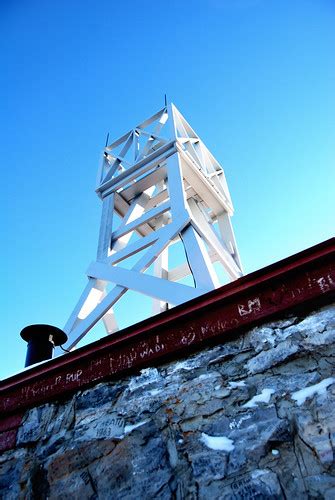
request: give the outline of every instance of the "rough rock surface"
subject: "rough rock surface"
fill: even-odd
[[[0,459],[0,497],[6,499],[153,499],[309,499],[335,499],[335,306],[327,306],[303,318],[291,317],[255,328],[224,344],[204,350],[185,359],[150,368],[118,381],[101,384],[83,392],[78,392],[69,400],[40,406],[27,412],[17,434],[17,449],[3,453]]]

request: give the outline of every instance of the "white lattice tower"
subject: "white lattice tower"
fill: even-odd
[[[88,269],[88,283],[64,329],[69,338],[64,347],[71,350],[87,332],[102,318],[107,332],[112,333],[118,329],[113,310],[115,304],[129,289],[154,298],[153,312],[157,313],[170,307],[192,299],[219,286],[219,280],[213,263],[220,262],[231,281],[243,275],[230,219],[233,209],[223,169],[174,105],[170,103],[153,116],[105,148],[102,164],[98,174],[97,193],[102,200],[102,215],[96,262],[92,262]],[[169,248],[179,240],[183,246],[184,263],[174,268],[168,256]],[[180,283],[182,279],[191,274],[193,278],[193,286]]]

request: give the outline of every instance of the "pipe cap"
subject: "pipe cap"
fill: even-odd
[[[34,325],[29,325],[22,329],[20,333],[22,339],[28,342],[34,338],[41,338],[52,335],[54,345],[58,346],[64,344],[68,338],[65,332],[57,327],[51,325],[43,324],[36,324]]]

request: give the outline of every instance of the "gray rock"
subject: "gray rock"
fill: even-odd
[[[105,456],[111,454],[116,445],[116,441],[106,440],[96,440],[93,447],[91,442],[81,442],[77,443],[71,440],[72,445],[66,445],[61,448],[54,454],[49,456],[44,462],[44,466],[47,471],[50,488],[56,482],[61,481],[61,484],[65,484],[67,476],[71,474],[77,475],[75,473],[81,474],[91,464],[96,463]]]
[[[80,411],[84,410],[88,408],[96,408],[97,404],[101,405],[105,405],[110,402],[112,404],[116,402],[117,398],[125,387],[125,385],[119,384],[114,384],[109,383],[105,384],[99,384],[96,386],[87,390],[82,393],[77,395],[75,399],[75,405],[76,411]]]
[[[279,374],[275,376],[266,377],[266,379],[262,378],[254,382],[257,389],[257,393],[259,393],[265,388],[271,388],[274,392],[273,397],[279,398],[289,396],[293,392],[304,388],[310,385],[317,384],[320,380],[320,376],[318,372],[314,371],[315,372],[300,373],[297,369],[295,374],[293,370],[289,375],[285,374]],[[249,382],[253,382],[252,378]],[[291,362],[292,364],[295,360]]]
[[[334,417],[335,413],[335,405],[333,405],[333,410],[332,415],[329,414],[320,419],[320,418],[315,419],[309,411],[297,411],[294,415],[294,419],[299,437],[305,445],[312,449],[322,465],[326,468],[332,466],[334,462],[334,451],[332,437],[335,437],[335,421]]]
[[[312,339],[313,336],[317,336],[318,333],[321,333],[328,329],[333,330],[335,327],[335,309],[334,305],[330,305],[321,309],[320,310],[309,315],[304,319],[300,322],[292,326],[287,329],[287,333],[290,335],[297,333],[301,334],[303,338],[305,338],[307,342]]]
[[[29,480],[29,465],[29,459],[25,450],[16,450],[15,452],[4,454],[0,464],[0,498],[6,500],[16,500],[20,498],[22,493],[22,488],[28,489],[27,484]]]
[[[254,328],[248,335],[246,339],[246,343],[250,343],[256,353],[257,353],[263,350],[267,350],[274,347],[277,342],[275,329],[264,326],[259,328]]]
[[[301,374],[305,374],[311,372],[315,373],[318,368],[318,361],[310,356],[306,357],[298,357],[294,359],[289,360],[282,364],[272,367],[273,374],[284,375],[290,375],[295,376]]]
[[[100,410],[90,414],[81,419],[79,425],[76,425],[74,432],[74,439],[79,442],[82,441],[92,441],[98,439],[105,439],[120,438],[123,436],[125,428],[125,419],[116,413],[109,413]]]
[[[294,343],[290,340],[286,340],[278,345],[278,346],[268,351],[263,351],[253,358],[247,362],[246,367],[250,374],[261,373],[272,367],[284,362],[296,354],[300,349],[298,344]]]
[[[256,463],[272,448],[283,442],[291,441],[292,439],[288,422],[278,418],[274,407],[261,409],[260,408],[240,414],[233,419],[230,419],[224,416],[220,417],[203,427],[205,433],[211,436],[224,436],[232,440],[234,444],[234,450],[230,452],[228,468],[228,474],[234,474],[238,472],[248,463]]]
[[[94,483],[88,470],[83,469],[73,472],[64,478],[54,482],[51,484],[48,497],[36,497],[39,498],[47,498],[51,500],[66,500],[70,497],[76,500],[82,500],[84,499],[93,500],[98,498],[96,492]]]
[[[130,499],[147,498],[168,498],[169,491],[168,484],[171,477],[171,471],[168,459],[166,447],[160,437],[146,439],[146,431],[143,427],[138,440],[132,442],[132,446],[127,442],[127,438],[121,441],[115,448],[111,454],[107,455],[97,462],[91,467],[90,471],[98,493],[99,497],[104,498]],[[161,491],[166,490],[161,497]]]
[[[49,425],[57,411],[55,405],[45,405],[40,407],[31,409],[26,415],[23,423],[20,427],[18,431],[17,440],[17,445],[24,445],[30,443],[36,442],[43,438],[47,438],[47,430]],[[62,406],[58,412],[59,414],[66,413],[66,411]]]
[[[211,453],[208,452],[198,453],[190,456],[190,459],[192,467],[193,475],[196,481],[206,484],[211,482],[214,480],[219,480],[224,478],[226,474],[227,461],[227,457],[224,453],[216,452],[212,451]]]
[[[257,469],[252,472],[235,478],[229,485],[224,485],[220,482],[211,483],[209,486],[202,486],[199,490],[199,498],[201,499],[212,498],[226,500],[236,499],[237,500],[251,499],[255,498],[265,500],[277,500],[285,498],[283,494],[276,474],[267,470],[259,470]]]
[[[327,474],[320,474],[318,475],[314,475],[310,476],[305,479],[306,484],[309,494],[309,498],[322,498],[326,500],[333,500],[335,497],[335,476]]]

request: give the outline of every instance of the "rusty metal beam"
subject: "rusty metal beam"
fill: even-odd
[[[320,244],[241,278],[236,281],[179,306],[63,356],[32,368],[0,382],[0,411],[3,418],[7,415],[19,412],[105,380],[122,376],[129,371],[160,363],[164,360],[186,355],[192,350],[205,348],[208,344],[224,342],[244,329],[299,308],[305,312],[335,299],[335,237]]]

